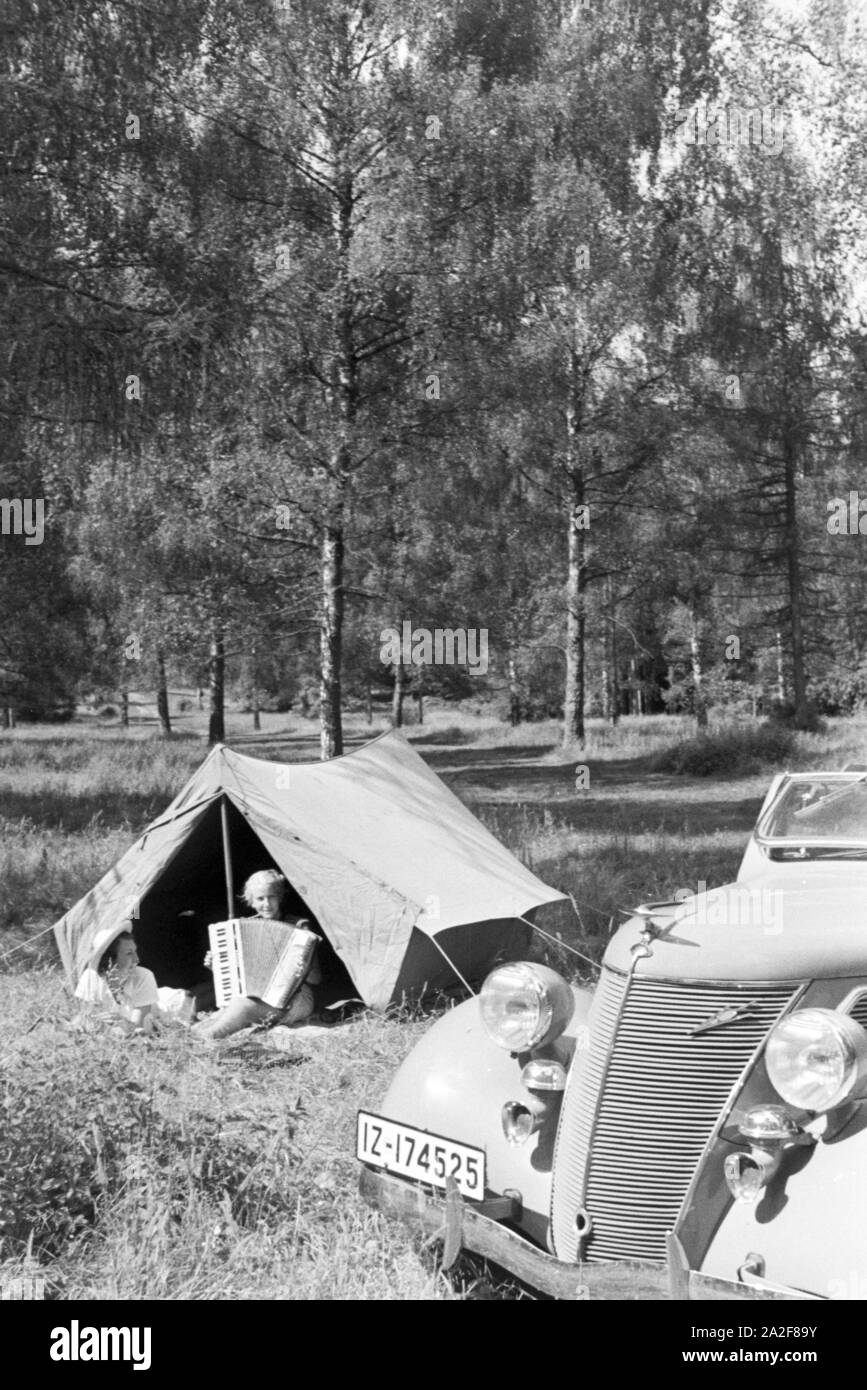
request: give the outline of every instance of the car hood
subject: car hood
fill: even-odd
[[[651,920],[650,955],[638,958],[635,975],[662,978],[753,981],[798,980],[867,974],[867,864],[835,863],[833,870],[826,865],[799,866],[708,891],[673,907],[665,906]],[[615,969],[628,970],[635,960],[630,948],[639,943],[645,920],[634,916],[619,929],[605,953],[605,963]]]

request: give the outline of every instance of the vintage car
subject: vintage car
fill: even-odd
[[[771,785],[734,884],[638,908],[608,943],[595,991],[570,986],[550,968],[526,960],[494,969],[477,996],[440,1017],[401,1066],[377,1113],[358,1114],[358,1150],[365,1198],[445,1236],[447,1261],[462,1246],[486,1256],[544,1292],[560,1297],[592,1297],[614,1287],[625,1262],[644,1266],[651,1281],[644,1297],[867,1298],[867,1050],[867,773],[780,774]]]

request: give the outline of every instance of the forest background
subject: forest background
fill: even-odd
[[[859,487],[864,465],[867,56],[864,10],[853,1],[559,0],[124,0],[10,0],[2,23],[0,281],[4,342],[0,375],[0,703],[4,721],[66,717],[84,706],[128,718],[129,691],[153,690],[163,731],[171,732],[173,687],[208,690],[210,741],[223,738],[227,694],[248,708],[318,713],[322,757],[341,753],[345,712],[387,703],[400,725],[406,697],[474,698],[511,723],[552,717],[580,747],[587,717],[661,712],[773,714],[807,730],[819,715],[851,712],[867,694],[867,620]],[[384,650],[387,632],[485,634],[486,670]]]

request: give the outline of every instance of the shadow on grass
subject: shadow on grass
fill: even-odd
[[[405,729],[404,733],[411,733],[414,746],[420,751],[428,747],[447,745],[456,746],[472,744],[478,735],[474,729],[463,729],[456,726],[450,726],[439,729],[428,729],[424,726],[412,725]]]
[[[595,783],[616,784],[640,779],[667,786],[704,786],[741,780],[748,776],[760,775],[762,771],[735,769],[701,778],[655,770],[656,754],[650,753],[621,758],[602,757],[592,751],[575,752],[559,761],[547,761],[551,754],[558,750],[556,744],[546,747],[504,744],[495,747],[437,750],[428,753],[422,744],[420,750],[430,766],[441,775],[459,778],[470,777],[480,785],[500,786],[502,770],[507,767],[515,781],[545,780],[555,783],[562,780],[574,781],[576,767],[588,768],[591,787]],[[767,774],[769,782],[773,772],[771,768]]]
[[[472,773],[485,772],[495,775],[497,770],[506,766],[524,771],[528,775],[534,772],[549,773],[560,773],[574,766],[571,762],[559,765],[543,763],[541,758],[551,752],[555,746],[504,744],[492,747],[478,747],[435,749],[431,753],[427,752],[427,740],[414,740],[414,745],[433,769],[441,774],[445,772],[458,776]],[[431,744],[442,742],[453,743],[452,738],[444,740],[432,739]]]
[[[259,1038],[246,1038],[241,1042],[219,1049],[214,1049],[213,1053],[219,1065],[224,1066],[238,1064],[242,1070],[247,1068],[260,1072],[277,1069],[294,1068],[304,1064],[310,1059],[303,1053],[289,1053],[273,1050],[267,1050]]]
[[[465,797],[468,806],[495,835],[515,851],[529,833],[583,832],[594,837],[613,834],[623,836],[650,833],[705,835],[717,832],[734,832],[743,836],[743,848],[755,824],[762,797],[729,800],[707,797],[697,800],[678,800],[673,797],[645,797],[637,790],[626,798],[574,794],[543,801],[531,798],[505,803],[480,801],[474,796]]]

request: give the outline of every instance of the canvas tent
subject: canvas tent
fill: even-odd
[[[99,958],[124,917],[133,916],[140,957],[162,984],[188,987],[207,947],[207,922],[248,913],[237,897],[245,878],[257,869],[276,865],[293,887],[292,910],[313,916],[336,968],[358,996],[375,1009],[423,988],[452,987],[460,976],[476,981],[497,961],[525,953],[530,930],[519,919],[564,896],[544,884],[499,843],[432,771],[401,734],[392,732],[353,752],[325,763],[291,764],[262,760],[218,744],[168,808],[106,874],[54,927],[61,955],[71,983]]]

